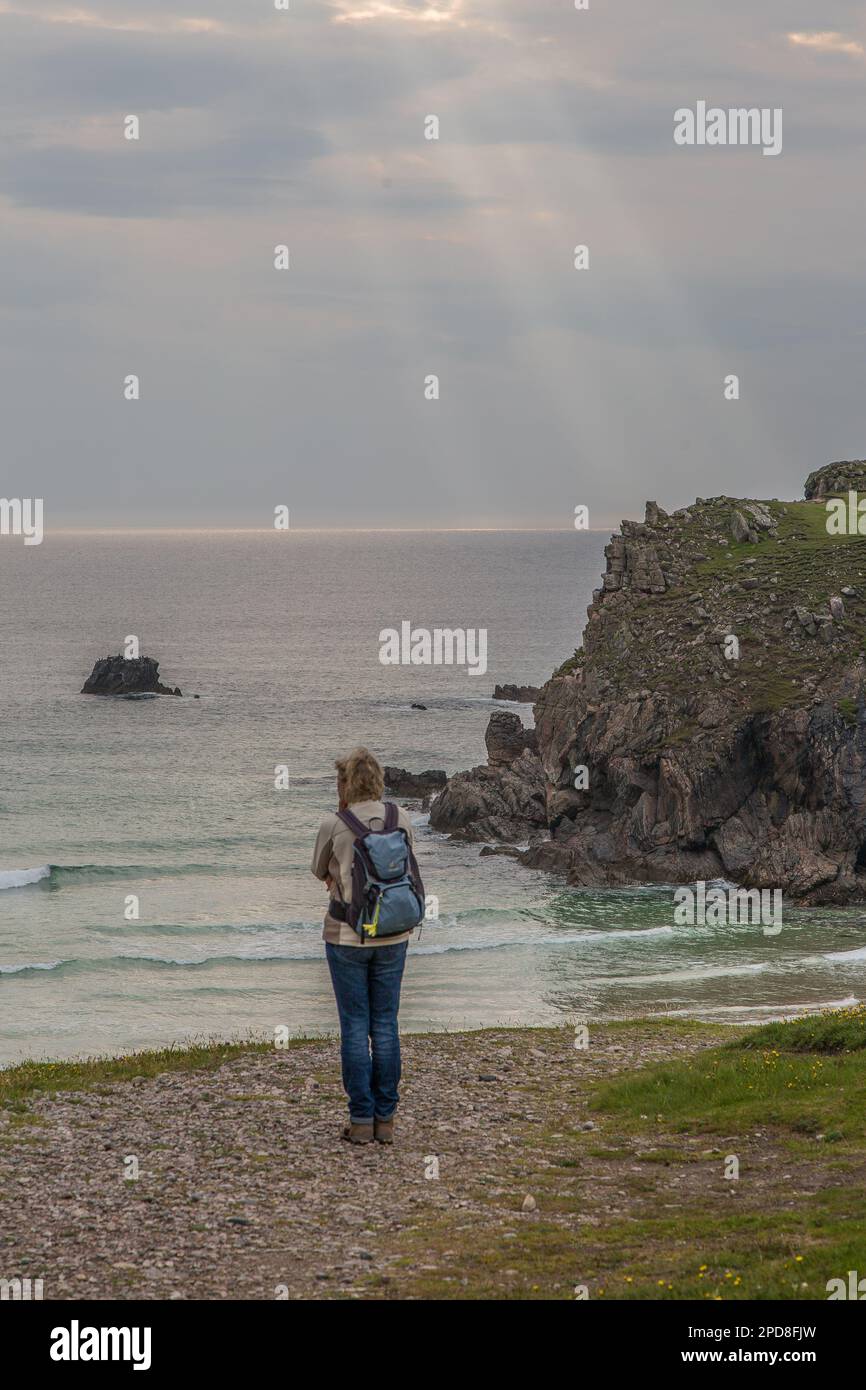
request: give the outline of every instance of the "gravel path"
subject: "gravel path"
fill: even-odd
[[[400,1296],[400,1232],[423,1232],[425,1223],[447,1208],[475,1208],[469,1192],[508,1176],[502,1192],[507,1217],[513,1221],[515,1196],[530,1189],[538,1164],[532,1133],[539,1126],[589,1124],[582,1093],[591,1082],[638,1064],[693,1052],[711,1038],[671,1035],[637,1025],[627,1033],[594,1028],[589,1051],[577,1051],[570,1029],[510,1031],[404,1037],[404,1079],[396,1145],[352,1147],[338,1139],[345,1114],[336,1041],[315,1041],[284,1051],[247,1054],[211,1072],[180,1072],[103,1085],[97,1090],[34,1096],[19,1113],[0,1111],[0,1277],[44,1278],[44,1298],[249,1299]],[[138,1161],[138,1178],[127,1178],[130,1157]]]

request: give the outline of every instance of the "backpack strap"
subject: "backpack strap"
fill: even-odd
[[[357,838],[363,838],[371,832],[370,827],[365,824],[348,809],[337,813],[338,817],[353,833]],[[384,832],[388,833],[397,828],[399,813],[396,803],[385,802]]]
[[[357,817],[349,809],[336,812],[338,817],[356,837],[363,838],[370,833],[370,829]]]

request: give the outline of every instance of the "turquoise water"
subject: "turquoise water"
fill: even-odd
[[[363,740],[389,764],[453,771],[484,760],[483,737],[496,681],[541,682],[575,647],[602,563],[604,536],[575,533],[475,533],[49,535],[40,548],[0,541],[3,624],[0,750],[0,1060],[124,1050],[198,1037],[328,1030],[336,1022],[320,936],[324,892],[307,870],[319,816],[333,807],[332,757]],[[441,915],[411,947],[401,1020],[407,1030],[673,1012],[737,1022],[859,998],[866,994],[866,913],[788,910],[778,937],[751,927],[675,927],[671,891],[659,887],[607,892],[565,889],[561,881],[435,835],[417,815],[419,857],[428,892],[438,895]],[[407,619],[416,625],[487,628],[490,669],[478,677],[454,667],[385,667],[379,663],[378,631]],[[162,679],[202,699],[105,700],[77,694],[96,657],[116,652],[133,632],[160,662]],[[289,790],[273,788],[277,764],[290,768]],[[124,919],[129,894],[139,897],[140,920]]]

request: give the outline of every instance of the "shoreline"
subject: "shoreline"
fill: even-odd
[[[678,1025],[717,1028],[727,1033],[764,1027],[860,1006],[857,995],[816,1002],[797,1001],[787,1005],[771,1004],[712,1006],[702,1009],[621,1013],[613,1012],[590,1017],[576,1008],[569,1016],[541,1022],[517,1022],[506,1015],[493,1022],[444,1024],[440,1026],[400,1027],[400,1039],[469,1036],[490,1031],[529,1033],[571,1028],[576,1021],[594,1029],[635,1025]],[[271,1034],[250,1029],[246,1034],[213,1035],[193,1033],[172,1040],[161,1046],[143,1046],[124,1051],[80,1051],[69,1056],[29,1055],[0,1063],[0,1104],[2,1104],[2,1078],[18,1068],[46,1068],[67,1069],[69,1075],[105,1072],[106,1076],[126,1072],[135,1075],[135,1065],[142,1064],[146,1072],[162,1058],[189,1058],[191,1070],[195,1056],[209,1054],[241,1055],[246,1051],[268,1052],[278,1050]],[[286,1046],[339,1040],[339,1027],[336,1023],[320,1029],[313,1028],[289,1036]],[[754,1019],[715,1017],[701,1017],[701,1013],[742,1013],[747,1010],[762,1016]]]
[[[225,1054],[226,1058],[243,1055],[246,1051],[267,1053],[278,1049],[271,1036],[251,1034],[244,1036],[187,1035],[160,1047],[144,1046],[127,1051],[79,1052],[69,1056],[30,1055],[6,1062],[0,1060],[0,1101],[2,1105],[3,1077],[19,1069],[55,1069],[59,1074],[64,1068],[70,1077],[80,1074],[83,1079],[92,1071],[93,1076],[134,1075],[136,1066],[144,1066],[143,1074],[157,1074],[149,1069],[154,1065],[159,1069],[158,1059],[177,1057],[179,1069],[184,1069],[184,1057],[194,1058],[196,1054]],[[814,1004],[791,1004],[774,1013],[775,1005],[751,1006],[763,1016],[756,1020],[705,1018],[685,1012],[630,1014],[609,1014],[588,1018],[575,1009],[573,1019],[591,1028],[607,1028],[634,1025],[677,1025],[716,1028],[724,1033],[751,1030],[804,1017],[816,1017],[835,1009],[854,1007],[860,1002],[854,995],[842,1000],[829,1000]],[[557,1021],[520,1023],[504,1018],[492,1023],[445,1025],[438,1027],[400,1027],[400,1039],[422,1039],[440,1037],[466,1037],[490,1032],[539,1033],[572,1028],[573,1022],[563,1016]],[[339,1041],[339,1028],[335,1026],[290,1035],[285,1046]],[[742,1012],[741,1006],[727,1006],[731,1012]],[[189,1070],[198,1069],[190,1059]]]
[[[338,1139],[345,1115],[336,1038],[298,1038],[287,1044],[226,1042],[75,1063],[25,1063],[0,1073],[0,1190],[4,1195],[5,1277],[44,1279],[44,1299],[294,1299],[825,1298],[825,1281],[855,1267],[866,1233],[859,1196],[866,1173],[863,1072],[866,1067],[866,1010],[861,1007],[755,1030],[694,1021],[632,1020],[590,1026],[584,1047],[573,1028],[501,1028],[403,1035],[404,1073],[395,1145],[354,1149]],[[731,1154],[741,1170],[733,1183],[724,1174]]]
[[[145,1047],[127,1052],[94,1053],[66,1058],[30,1057],[0,1066],[0,1107],[9,1088],[9,1076],[20,1071],[24,1090],[61,1090],[76,1082],[83,1087],[140,1076],[149,1077],[176,1071],[203,1071],[249,1054],[265,1055],[315,1044],[340,1042],[337,1027],[328,1030],[293,1035],[278,1046],[272,1039],[253,1037],[188,1037],[160,1048]],[[486,1033],[543,1034],[572,1029],[573,1025],[566,1021],[556,1024],[516,1024],[503,1021],[495,1024],[472,1027],[400,1029],[400,1039],[470,1038]],[[636,1015],[579,1021],[592,1028],[668,1025],[725,1030],[748,1029],[751,1025],[740,1023],[713,1023],[698,1019],[657,1017]],[[59,1084],[49,1085],[54,1076]]]

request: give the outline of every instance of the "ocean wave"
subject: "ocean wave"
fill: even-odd
[[[568,931],[537,933],[485,942],[480,942],[476,940],[416,945],[412,954],[440,954],[454,951],[506,949],[511,947],[583,944],[583,945],[613,943],[618,940],[670,936],[675,930],[669,926],[608,931]]]
[[[321,920],[313,921],[299,921],[240,923],[209,922],[145,923],[136,920],[134,927],[128,922],[110,924],[89,924],[87,929],[89,933],[117,938],[156,936],[173,934],[182,937],[238,934],[242,935],[308,932],[321,929]]]
[[[482,950],[505,949],[509,947],[615,943],[619,940],[671,936],[674,929],[667,926],[637,929],[540,932],[483,941],[476,939],[458,942],[449,941],[430,943],[429,932],[452,931],[463,925],[457,915],[450,915],[435,924],[425,923],[420,941],[416,935],[413,941],[413,954],[430,954],[461,950]],[[242,923],[136,923],[134,930],[137,936],[177,935],[183,937],[238,934],[244,936],[321,932],[321,919],[276,922]],[[120,938],[130,936],[132,929],[128,923],[114,925],[92,924],[88,930],[96,934]]]
[[[853,1007],[861,1001],[855,996],[848,996],[843,999],[817,1002],[776,1004],[766,1003],[750,1005],[741,1004],[735,1005],[713,1006],[703,1004],[651,1012],[648,1017],[663,1018],[673,1016],[693,1016],[697,1008],[702,1015],[733,1015],[758,1013],[767,1014],[769,1018],[793,1017],[808,1014]]]
[[[284,869],[270,871],[259,866],[242,867],[236,864],[226,865],[189,863],[177,865],[159,865],[47,864],[25,869],[0,870],[0,890],[27,886],[37,883],[45,883],[49,887],[58,887],[64,884],[91,882],[106,879],[143,879],[192,875],[230,876],[270,876],[270,873],[285,872]]]
[[[0,976],[5,975],[10,975],[27,974],[33,972],[47,972],[54,971],[68,962],[56,961],[55,962],[37,963],[25,963],[20,965],[6,966],[0,966]]]
[[[0,977],[13,975],[19,977],[38,972],[45,972],[64,975],[95,973],[101,971],[127,971],[133,966],[155,971],[169,969],[198,970],[241,964],[246,965],[288,963],[299,960],[310,960],[321,959],[320,953],[299,955],[274,954],[270,955],[249,955],[242,954],[206,957],[197,960],[171,957],[124,954],[109,957],[75,958],[52,962],[28,962],[18,965],[0,966]]]
[[[256,933],[272,938],[281,932],[286,939],[282,950],[276,941],[250,942],[247,948],[240,939],[235,948],[208,955],[206,941],[188,955],[179,941],[177,954],[168,945],[164,954],[145,945],[109,955],[0,966],[0,976],[26,976],[31,972],[66,973],[127,972],[132,968],[147,970],[207,971],[233,967],[274,966],[323,961],[319,923],[295,922],[290,923],[162,925],[139,928],[144,933],[175,933],[200,939],[210,933],[233,933],[243,937],[254,937]],[[613,931],[547,932],[485,940],[430,939],[429,933],[412,941],[411,956],[437,956],[451,953],[499,951],[525,947],[616,946],[619,941],[673,936],[675,930],[669,926]],[[616,983],[629,988],[651,985],[696,984],[704,981],[797,971],[811,962],[866,958],[866,951],[862,949],[820,957],[787,957],[782,960],[723,964],[695,963],[650,974],[617,974],[608,978],[608,984]],[[123,928],[93,928],[98,931],[119,935]]]
[[[156,970],[165,969],[200,970],[239,965],[286,964],[297,962],[323,962],[323,952],[317,936],[318,924],[293,924],[304,928],[310,935],[311,949],[288,952],[263,949],[239,950],[218,955],[205,955],[198,958],[131,951],[103,957],[72,958],[48,963],[31,962],[10,966],[0,966],[0,975],[25,975],[31,971],[73,973],[128,969],[133,966]],[[538,945],[558,945],[577,942],[585,943],[605,937],[626,936],[647,936],[670,933],[671,928],[661,927],[617,933],[592,932],[548,934],[485,942],[476,941],[437,943],[413,943],[412,955],[437,955],[451,952],[500,950],[515,946]],[[223,926],[223,930],[237,931],[243,929]],[[286,926],[277,928],[285,932]]]
[[[34,868],[22,869],[0,870],[0,890],[23,887],[36,883],[49,878],[53,867],[46,864]]]
[[[861,961],[866,960],[866,946],[846,951],[827,953],[820,958],[827,961]]]
[[[698,966],[650,975],[614,976],[611,981],[629,986],[651,984],[665,984],[674,982],[689,983],[708,979],[733,977],[763,973],[769,970],[781,968],[766,962],[760,962],[731,966]]]

